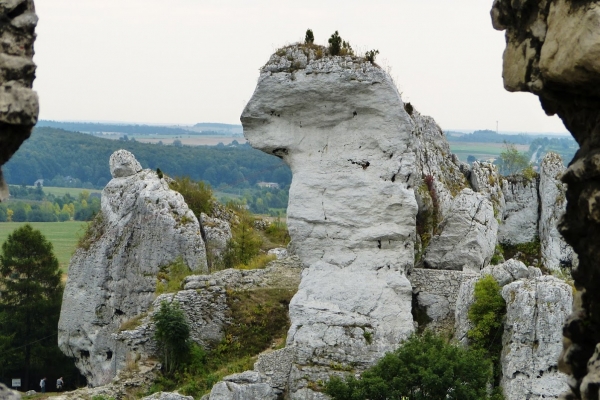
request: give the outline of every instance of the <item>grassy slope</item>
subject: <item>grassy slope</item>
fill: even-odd
[[[79,235],[83,232],[83,227],[87,223],[80,221],[70,221],[66,222],[34,222],[30,223],[34,229],[40,230],[45,237],[53,244],[54,252],[58,259],[63,272],[67,271],[70,259],[76,247]],[[5,242],[9,234],[19,227],[25,224],[25,222],[2,222],[0,225],[0,245]]]

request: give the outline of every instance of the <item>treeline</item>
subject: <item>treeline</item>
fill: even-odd
[[[547,153],[551,151],[560,154],[564,164],[567,165],[573,159],[575,154],[579,147],[577,143],[571,138],[552,138],[545,137],[536,139],[530,144],[528,156],[537,164],[543,157]]]
[[[121,124],[90,123],[86,122],[66,122],[41,120],[35,125],[39,128],[46,127],[76,132],[96,133],[105,132],[123,133],[132,135],[136,134],[141,135],[159,134],[162,135],[196,135],[200,133],[176,127],[157,126],[153,125]]]
[[[62,222],[71,220],[82,221],[90,221],[93,217],[100,209],[100,197],[90,195],[90,193],[84,190],[79,195],[77,199],[67,193],[63,196],[56,196],[52,194],[46,194],[41,187],[31,188],[15,186],[10,186],[11,199],[16,199],[6,203],[0,203],[0,222]]]
[[[447,140],[453,142],[467,142],[490,143],[502,143],[506,142],[514,144],[520,144],[529,145],[538,140],[549,139],[546,137],[540,138],[539,136],[526,134],[516,134],[510,135],[497,133],[491,130],[479,130],[472,133],[459,135],[455,132],[447,132]],[[560,137],[551,140],[557,140],[569,142],[572,145],[576,146],[576,142],[570,137]]]
[[[233,146],[185,146],[181,147],[165,146],[128,141],[117,141],[99,138],[90,135],[50,128],[35,128],[30,139],[25,142],[9,162],[3,167],[5,178],[10,184],[31,185],[38,179],[77,179],[89,187],[102,188],[111,178],[109,167],[109,157],[115,151],[122,148],[132,152],[144,168],[159,169],[170,176],[188,176],[194,180],[204,180],[217,190],[225,190],[233,188],[242,189],[251,187],[261,181],[278,183],[282,187],[288,187],[291,181],[291,172],[288,166],[276,157],[268,155],[247,145]]]

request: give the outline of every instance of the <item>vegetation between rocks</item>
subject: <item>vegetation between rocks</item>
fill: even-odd
[[[399,349],[386,355],[373,367],[365,371],[359,380],[351,375],[344,379],[334,376],[325,385],[324,392],[336,400],[353,400],[366,399],[377,400],[394,399],[427,400],[438,399],[475,400],[490,399],[486,388],[492,377],[491,363],[482,355],[482,351],[477,349],[467,349],[450,343],[430,331],[426,331],[421,335],[414,335],[405,341]]]

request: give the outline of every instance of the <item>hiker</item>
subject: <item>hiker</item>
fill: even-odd
[[[63,378],[61,377],[57,379],[56,384],[56,388],[58,392],[61,392],[64,384]]]
[[[46,391],[46,377],[44,377],[40,382],[41,393],[45,393]]]

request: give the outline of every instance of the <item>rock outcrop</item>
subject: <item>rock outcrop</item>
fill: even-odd
[[[556,270],[560,268],[572,268],[574,255],[572,249],[565,241],[558,230],[558,223],[564,214],[566,206],[566,185],[560,181],[565,168],[560,157],[554,153],[548,153],[542,160],[540,168],[540,181],[539,185],[540,203],[541,212],[539,226],[539,233],[541,248],[542,263],[550,270]]]
[[[502,180],[502,193],[505,201],[505,205],[498,231],[498,242],[512,245],[533,242],[539,238],[539,179],[536,177],[529,179],[521,175],[507,177]]]
[[[600,61],[598,57],[600,45],[600,3],[596,1],[581,1],[559,0],[516,2],[508,0],[495,0],[491,11],[492,23],[497,30],[506,30],[506,49],[504,53],[503,76],[505,88],[510,91],[528,91],[537,95],[547,115],[558,115],[581,147],[561,179],[568,185],[566,212],[559,229],[578,256],[578,264],[572,271],[577,291],[575,307],[564,328],[564,351],[561,357],[561,370],[570,375],[570,392],[564,395],[564,399],[596,399],[600,383],[600,366],[596,361],[595,350],[600,341],[597,334],[600,330],[600,270],[598,266],[600,251],[598,240],[600,233],[600,214],[597,209],[600,141]]]
[[[7,162],[25,140],[30,136],[32,128],[37,122],[39,107],[37,94],[32,89],[36,67],[32,60],[34,53],[35,28],[38,21],[36,14],[33,0],[12,0],[0,2],[0,67],[0,167]],[[8,197],[8,190],[0,168],[0,202]]]
[[[327,372],[334,363],[361,369],[370,365],[414,331],[411,310],[412,289],[404,273],[413,266],[417,205],[413,190],[415,154],[411,147],[412,120],[405,111],[399,93],[390,78],[382,69],[358,57],[325,57],[318,60],[314,49],[291,46],[273,55],[263,68],[255,91],[241,117],[245,135],[252,146],[279,157],[289,164],[293,173],[288,210],[288,225],[292,241],[291,246],[306,266],[298,292],[290,304],[291,325],[286,344],[297,349],[289,388],[292,397],[318,395],[306,387]]]
[[[498,223],[494,215],[494,208],[492,203],[485,195],[474,192],[470,189],[463,189],[454,201],[448,217],[442,223],[441,234],[433,237],[424,257],[424,265],[428,268],[457,270],[462,271],[477,272],[487,265],[494,253],[497,237]]]
[[[572,299],[572,288],[564,282],[552,276],[543,276],[532,279],[517,280],[503,287],[502,295],[507,305],[507,311],[503,338],[502,367],[502,385],[504,396],[508,399],[557,399],[559,395],[568,389],[566,375],[558,371],[558,360],[562,347],[562,331],[556,327],[562,326],[571,311]]]
[[[8,388],[8,387],[1,383],[0,384],[0,400],[21,400],[21,395],[17,392]]]
[[[101,211],[90,227],[71,260],[69,274],[64,293],[59,326],[59,346],[64,353],[75,358],[77,366],[92,386],[106,384],[126,362],[127,352],[119,348],[112,334],[117,332],[122,323],[148,311],[154,299],[157,275],[160,269],[181,258],[190,269],[200,272],[207,272],[205,248],[198,221],[179,193],[170,190],[166,182],[151,170],[142,170],[132,154],[121,149],[111,156],[110,165],[113,178],[102,191]]]

